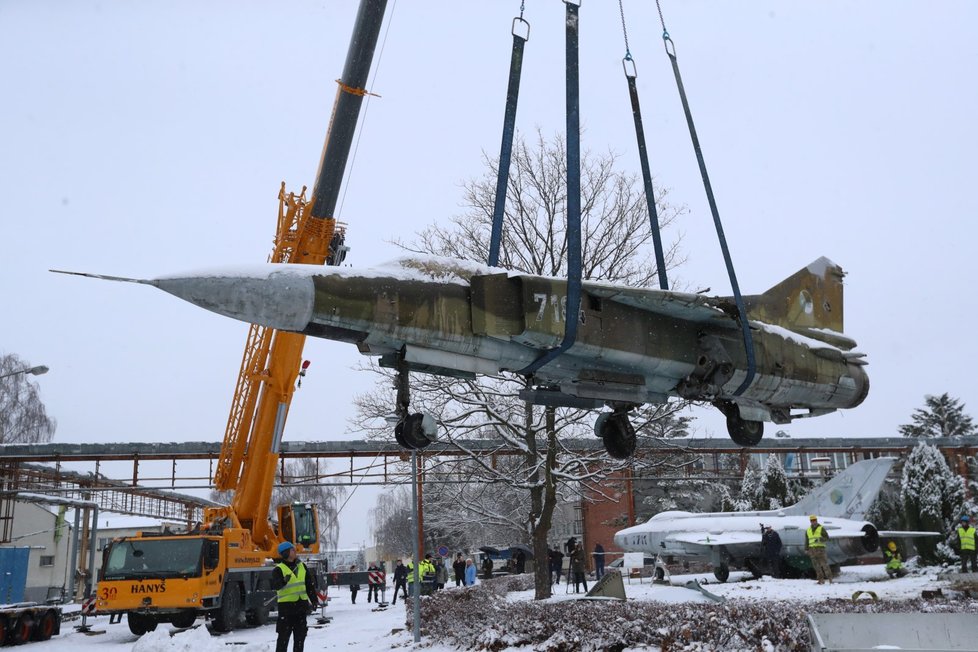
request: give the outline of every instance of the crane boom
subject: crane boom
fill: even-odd
[[[301,364],[305,335],[252,325],[249,330],[221,452],[214,475],[216,489],[233,493],[230,505],[205,510],[205,522],[185,533],[123,537],[106,546],[99,579],[97,607],[100,613],[127,614],[130,629],[136,636],[152,630],[161,622],[168,622],[188,628],[200,614],[209,616],[216,631],[227,631],[240,625],[243,618],[252,626],[265,624],[275,593],[271,589],[272,566],[266,564],[280,541],[292,541],[301,552],[318,552],[319,525],[313,505],[279,505],[277,529],[269,522],[269,506],[279,460],[279,447]],[[339,265],[345,256],[345,229],[335,221],[334,212],[387,0],[361,0],[344,70],[337,93],[312,195],[307,202],[304,189],[297,195],[280,188],[277,228],[270,262],[318,265]]]

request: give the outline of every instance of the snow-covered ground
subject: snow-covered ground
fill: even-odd
[[[818,585],[812,580],[749,579],[746,574],[731,573],[730,581],[724,584],[716,583],[711,574],[672,576],[673,584],[682,584],[693,579],[700,581],[709,591],[729,599],[818,601],[830,599],[850,599],[856,591],[873,591],[881,601],[918,598],[924,589],[948,588],[937,577],[937,571],[932,569],[895,580],[887,579],[882,565],[844,567],[832,584]],[[130,633],[125,623],[109,625],[107,616],[88,620],[95,630],[105,631],[97,635],[84,635],[72,629],[77,622],[64,623],[62,634],[46,642],[32,643],[26,650],[33,652],[51,652],[71,649],[80,652],[214,652],[232,649],[243,652],[269,652],[274,649],[276,636],[273,624],[254,629],[245,629],[214,637],[202,625],[184,632],[162,624],[157,630],[138,639]],[[356,605],[350,603],[349,592],[341,588],[334,592],[326,613],[332,617],[332,622],[322,627],[310,627],[306,650],[376,651],[413,647],[411,632],[405,629],[405,612],[402,602],[383,611],[373,611],[373,605],[360,600]],[[708,597],[684,587],[651,584],[647,578],[642,582],[626,580],[625,591],[629,600],[677,603],[709,602]],[[565,584],[559,584],[551,601],[577,600],[582,594],[565,593]],[[532,600],[532,590],[507,594],[508,601]],[[422,638],[424,648],[433,652],[448,652],[454,649],[440,644],[431,645]]]

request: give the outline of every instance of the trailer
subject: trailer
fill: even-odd
[[[59,606],[27,602],[0,605],[0,645],[15,645],[33,641],[40,641],[47,640],[60,633],[62,616],[62,612]]]

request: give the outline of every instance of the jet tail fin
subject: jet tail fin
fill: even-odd
[[[850,466],[821,486],[812,491],[796,504],[784,509],[784,513],[792,515],[810,514],[825,517],[846,518],[856,520],[864,520],[865,515],[875,500],[883,484],[890,469],[896,460],[895,458],[877,458],[858,462]]]
[[[825,257],[821,257],[771,288],[762,294],[744,297],[745,305],[750,318],[763,322],[777,325],[802,334],[820,339],[843,332],[843,281],[844,273],[841,267]]]

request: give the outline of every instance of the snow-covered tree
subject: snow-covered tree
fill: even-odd
[[[925,407],[916,409],[911,416],[912,423],[900,426],[899,431],[905,437],[927,438],[936,437],[958,437],[978,434],[978,427],[973,422],[972,417],[964,413],[964,404],[957,399],[951,398],[947,392],[939,396],[926,395],[925,400]]]
[[[748,464],[745,470],[742,481],[738,498],[734,502],[735,511],[753,511],[757,509],[756,505],[759,501],[759,495],[758,491],[760,478],[758,473],[753,466]]]
[[[757,499],[756,508],[761,510],[778,509],[793,504],[796,500],[782,464],[778,456],[773,454],[768,456],[764,471],[761,474],[757,484]]]
[[[476,522],[520,522],[524,543],[532,542],[536,557],[545,557],[554,508],[560,498],[576,491],[582,497],[608,495],[601,480],[627,469],[638,470],[651,463],[638,457],[626,461],[610,459],[603,451],[588,454],[572,453],[560,443],[568,437],[593,437],[594,414],[577,410],[531,406],[517,397],[527,383],[523,377],[462,379],[416,373],[411,376],[412,410],[430,413],[438,420],[440,437],[468,455],[427,461],[425,479],[433,483],[439,475],[463,476],[465,481],[447,483],[437,492],[425,491],[426,526],[441,526],[439,514]],[[646,201],[635,175],[619,171],[616,154],[596,155],[585,151],[581,161],[582,278],[650,287],[657,277]],[[534,143],[518,138],[513,150],[499,261],[501,267],[531,274],[556,277],[566,276],[566,150],[563,138],[546,139],[539,133]],[[452,218],[449,224],[434,224],[421,231],[416,242],[397,244],[410,252],[483,262],[487,261],[496,186],[497,162],[488,159],[484,175],[463,184],[465,212]],[[689,417],[682,417],[683,402],[635,409],[631,417],[641,444],[642,438],[688,433]],[[385,376],[377,390],[357,398],[357,429],[390,438],[390,427],[380,420],[391,412],[390,376]],[[500,441],[500,450],[519,452],[501,465],[499,457],[473,454],[465,445],[473,437]],[[537,565],[536,598],[549,598],[551,588],[545,563]],[[664,203],[661,195],[656,199],[661,226],[667,227],[681,211]],[[666,249],[666,266],[672,267],[679,263],[678,239]],[[427,506],[429,497],[436,496],[462,512]],[[521,501],[508,501],[505,487],[522,492]]]
[[[942,537],[915,538],[915,545],[923,562],[931,563],[953,559],[955,554],[947,545],[943,536],[951,532],[961,509],[964,496],[962,479],[951,471],[939,449],[922,441],[910,453],[904,464],[900,493],[908,528],[912,530],[934,531],[942,533]]]
[[[13,354],[0,354],[0,444],[11,443],[41,443],[51,441],[56,428],[56,421],[47,414],[44,404],[40,398],[40,391],[37,383],[30,379],[28,374],[18,372],[31,368],[30,364]]]

